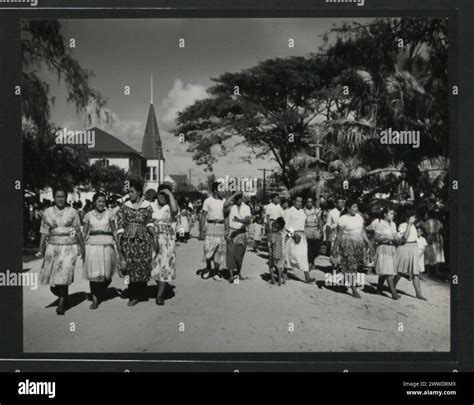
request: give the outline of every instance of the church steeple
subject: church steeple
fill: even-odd
[[[156,191],[156,187],[164,181],[164,158],[162,145],[154,108],[153,103],[153,76],[150,77],[150,103],[146,125],[142,145],[142,155],[146,160],[145,189],[154,188]]]
[[[142,155],[147,159],[159,159],[164,160],[161,140],[154,109],[153,102],[153,78],[151,75],[150,100],[150,105],[147,120],[142,146]]]

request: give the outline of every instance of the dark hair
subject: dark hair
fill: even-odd
[[[277,224],[278,224],[280,230],[284,228],[286,223],[285,224],[285,220],[281,217],[279,217],[273,222]]]
[[[216,181],[215,181],[212,183],[211,190],[214,194],[218,189],[218,188],[221,183],[222,182]]]
[[[389,212],[394,210],[393,207],[387,205],[383,207],[380,212],[380,219],[383,219],[385,215],[389,213]]]
[[[342,213],[340,214],[346,214],[348,213],[350,208],[354,205],[359,205],[359,201],[358,200],[354,198],[351,198],[347,200],[345,207]]]
[[[94,194],[92,198],[93,202],[96,202],[99,197],[103,197],[105,200],[106,196],[105,193],[99,191]]]
[[[300,195],[295,195],[293,199],[295,202],[297,199],[298,198],[302,198],[300,199],[304,200],[302,196]]]
[[[346,205],[347,209],[351,208],[354,205],[359,205],[359,203],[358,199],[354,198],[351,198],[347,200]]]
[[[55,197],[57,193],[61,191],[64,192],[66,198],[67,198],[68,192],[66,188],[62,186],[58,186],[54,188],[53,188],[52,192],[53,198]]]
[[[145,196],[148,198],[152,198],[153,200],[156,199],[157,193],[154,189],[149,189],[145,192]]]
[[[416,213],[414,209],[413,208],[410,208],[406,209],[406,210],[404,214],[404,219],[407,220],[412,216],[416,215]]]
[[[436,211],[432,208],[427,211],[427,213],[429,218],[434,219],[437,217]]]
[[[134,188],[139,194],[141,197],[143,194],[143,186],[142,182],[138,179],[133,179],[129,180],[129,188]]]
[[[159,193],[164,190],[168,190],[172,192],[172,185],[168,183],[163,183],[158,186],[157,191]]]
[[[275,197],[279,197],[279,194],[277,193],[272,193],[271,196],[272,201]]]

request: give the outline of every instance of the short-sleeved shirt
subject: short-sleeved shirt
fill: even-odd
[[[338,221],[338,226],[342,228],[343,232],[342,236],[347,237],[356,238],[361,237],[362,231],[364,225],[364,221],[361,215],[357,214],[353,215],[346,214],[341,216]]]
[[[330,210],[328,214],[327,221],[327,225],[332,229],[338,228],[337,227],[338,221],[340,217],[341,212],[336,208],[335,208],[331,210]]]
[[[370,224],[371,229],[375,232],[376,239],[384,239],[395,240],[398,236],[396,227],[395,223],[384,220],[375,220]]]
[[[412,224],[410,229],[408,239],[407,237],[406,242],[416,242],[418,238],[417,232],[416,228],[414,224]],[[400,223],[398,230],[400,238],[404,235],[407,229],[408,224],[406,222],[401,224]]]
[[[231,208],[229,215],[229,227],[232,229],[240,229],[245,226],[244,225],[243,223],[235,221],[235,218],[243,219],[248,216],[249,218],[251,215],[251,211],[249,206],[244,203],[242,203],[240,207],[238,205],[234,204]]]
[[[293,206],[284,212],[285,228],[288,229],[292,228],[295,231],[304,231],[305,227],[306,219],[306,215],[303,209],[298,209]]]
[[[266,206],[265,211],[265,217],[269,216],[270,221],[273,221],[280,217],[283,217],[284,213],[284,212],[280,204],[277,204],[271,203]]]
[[[420,257],[423,255],[424,251],[428,245],[428,244],[426,240],[423,236],[420,236],[417,240],[418,249]]]
[[[224,220],[224,200],[218,199],[211,196],[204,201],[202,211],[206,211],[208,215],[206,220]]]
[[[305,234],[308,239],[317,239],[321,238],[321,222],[319,214],[320,214],[320,209],[313,207],[309,209],[305,207],[304,210],[306,216],[305,229]]]

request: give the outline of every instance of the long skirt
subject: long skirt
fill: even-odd
[[[391,275],[396,275],[395,259],[396,261],[396,247],[392,245],[379,245],[376,250],[375,263],[375,268],[376,274],[380,276]]]
[[[426,239],[428,244],[426,248],[424,253],[425,257],[424,260],[426,265],[430,266],[431,265],[435,265],[439,263],[445,263],[444,246],[443,239],[442,235],[438,234],[428,234]]]
[[[156,281],[169,282],[176,279],[176,245],[174,232],[159,232],[158,235],[159,251],[153,259],[151,275]]]
[[[149,280],[152,266],[152,241],[145,228],[142,232],[137,232],[135,237],[126,237],[125,234],[121,241],[123,257],[126,262],[126,269],[125,271],[129,278],[129,282],[146,282]]]
[[[218,224],[206,223],[206,231],[204,243],[204,260],[213,260],[216,265],[226,266],[226,251],[227,245],[225,237],[225,228],[224,224]]]
[[[305,272],[309,272],[308,257],[308,247],[306,237],[303,232],[300,232],[301,238],[300,243],[296,243],[293,238],[290,238],[285,245],[286,255],[286,266],[294,270],[300,270]]]
[[[40,283],[43,285],[50,285],[54,286],[59,285],[70,285],[74,279],[74,272],[78,255],[78,248],[77,244],[62,245],[48,244],[46,248],[45,255],[40,272]]]
[[[347,273],[356,273],[363,264],[364,254],[364,243],[362,239],[355,239],[347,237],[342,237],[339,247],[339,251],[341,259],[340,263],[342,272]]]
[[[85,258],[83,268],[83,277],[88,280],[99,282],[110,280],[117,269],[118,265],[118,259],[116,251],[113,245],[95,245],[85,244]]]
[[[419,275],[420,271],[419,262],[419,255],[417,243],[406,243],[397,247],[397,251],[395,263],[396,263],[396,271],[398,274],[406,276],[411,279],[413,275]]]
[[[242,267],[243,261],[245,255],[247,243],[247,239],[245,234],[241,234],[232,239],[229,239],[227,243],[226,256],[226,264],[228,269],[240,271]]]

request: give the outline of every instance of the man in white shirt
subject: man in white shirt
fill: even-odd
[[[302,207],[303,205],[303,198],[299,196],[294,198],[294,205],[285,211],[283,218],[285,221],[285,228],[291,237],[286,244],[286,265],[290,268],[303,271],[305,275],[305,282],[310,283],[316,280],[310,277],[309,268],[307,257],[307,243],[304,229],[305,231],[306,215]]]
[[[228,231],[227,246],[226,263],[230,273],[229,282],[232,283],[239,279],[243,279],[241,275],[241,270],[244,256],[246,251],[247,243],[246,231],[251,221],[251,211],[249,206],[243,202],[243,197],[242,193],[235,193],[225,204],[226,207],[234,203],[231,207],[228,219]]]
[[[224,212],[224,201],[222,197],[222,191],[219,190],[220,182],[214,182],[211,187],[212,195],[205,200],[202,208],[200,240],[204,240],[204,255],[206,262],[206,271],[202,274],[202,278],[207,279],[212,276],[215,281],[223,281],[220,272],[220,267],[225,266],[226,260],[226,246]],[[212,269],[212,263],[214,263],[214,269]]]
[[[271,230],[271,226],[273,222],[274,221],[278,218],[283,216],[284,212],[280,204],[280,199],[278,194],[274,193],[271,197],[271,201],[265,208],[265,216],[267,228],[267,230]]]

